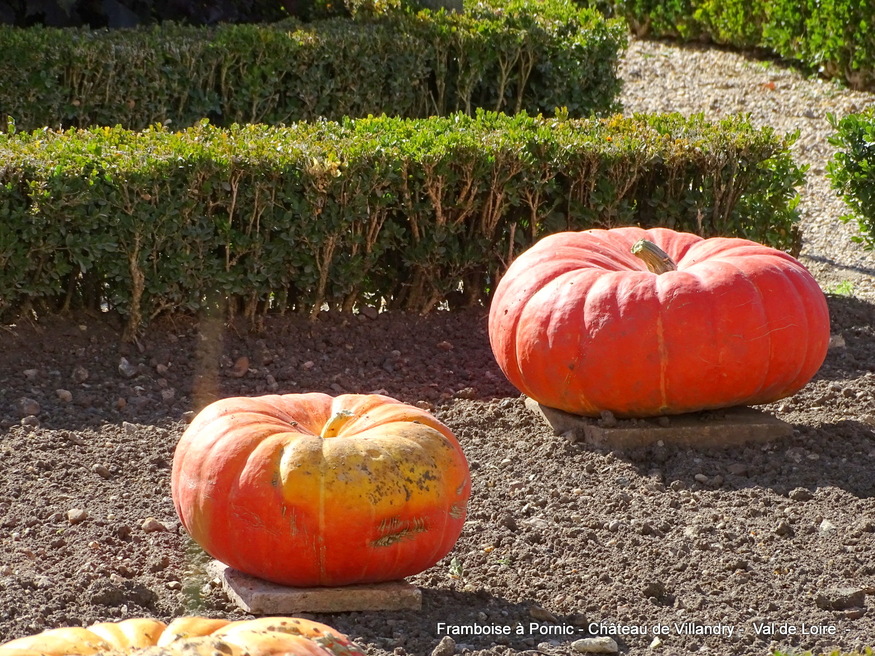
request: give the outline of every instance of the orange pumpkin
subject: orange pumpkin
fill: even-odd
[[[394,580],[415,574],[433,565],[452,549],[463,527],[470,490],[469,470],[462,449],[449,429],[427,412],[382,395],[331,395],[310,393],[219,400],[204,409],[186,430],[175,451],[172,474],[172,494],[178,515],[191,536],[209,555],[242,572],[281,584],[300,587],[341,585]]]
[[[110,652],[144,656],[213,656],[218,653],[227,656],[363,656],[363,652],[348,637],[321,623],[297,618],[269,617],[235,622],[198,617],[175,618],[168,626],[156,619],[135,618],[117,622],[98,623],[86,628],[68,627],[49,630],[0,645],[0,656],[82,656]]]
[[[807,269],[787,253],[743,239],[702,237],[660,228],[648,230],[629,227],[557,233],[544,238],[515,260],[497,286],[489,313],[489,334],[494,356],[506,376],[520,391],[544,405],[580,415],[595,416],[606,410],[620,416],[644,417],[775,401],[799,391],[815,374],[825,359],[829,338],[829,315],[824,295]]]

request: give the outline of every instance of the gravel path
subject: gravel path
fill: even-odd
[[[826,175],[826,167],[836,149],[827,142],[833,130],[827,118],[829,113],[839,117],[859,111],[875,102],[875,94],[849,90],[833,82],[812,78],[779,63],[756,59],[739,53],[700,46],[679,47],[673,44],[632,39],[619,71],[625,84],[621,99],[626,113],[675,111],[684,114],[702,113],[711,120],[735,113],[748,113],[756,126],[772,126],[779,133],[801,132],[792,149],[798,162],[809,166],[806,185],[799,191],[804,241],[801,259],[828,292],[844,281],[852,282],[854,295],[860,299],[875,300],[875,256],[850,240],[857,232],[856,222],[845,224],[838,218],[849,210],[832,190]]]

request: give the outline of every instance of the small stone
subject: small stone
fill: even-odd
[[[371,320],[377,319],[379,315],[379,311],[375,307],[371,306],[365,306],[360,309],[360,314]]]
[[[663,642],[660,636],[655,636],[649,645],[650,650],[651,649],[656,649],[662,646]]]
[[[875,533],[875,522],[869,519],[862,518],[854,524],[854,530],[861,533]]]
[[[465,399],[469,400],[477,398],[477,393],[475,389],[471,387],[465,387],[455,392],[455,397],[461,399]]]
[[[156,371],[158,374],[163,376],[167,374],[169,370],[169,366],[165,364],[161,363],[160,363],[156,365]]]
[[[727,467],[728,472],[733,475],[742,476],[747,474],[749,470],[748,465],[744,463],[732,463]]]
[[[72,394],[69,390],[63,389],[57,389],[55,392],[57,397],[60,401],[64,403],[68,403],[72,402],[73,398]]]
[[[244,376],[248,373],[250,366],[250,359],[246,356],[240,356],[235,362],[230,373],[231,377],[240,378]]]
[[[788,495],[791,500],[798,501],[807,501],[813,498],[813,495],[811,491],[805,488],[800,487],[792,490]]]
[[[706,475],[702,473],[699,473],[695,474],[694,479],[698,482],[703,484],[707,484],[709,481],[709,477]]]
[[[95,473],[102,477],[102,478],[106,479],[110,478],[111,474],[108,468],[103,465],[98,463],[93,465],[91,469]]]
[[[532,606],[529,611],[530,616],[534,619],[543,622],[548,622],[555,623],[559,621],[556,616],[540,606]]]
[[[161,397],[164,402],[169,402],[174,400],[175,396],[175,389],[171,388],[161,389]]]
[[[575,444],[583,440],[583,436],[577,431],[573,430],[569,430],[561,433],[561,437],[562,437],[572,444]]]
[[[131,410],[135,412],[144,410],[151,402],[150,397],[146,396],[132,396],[127,399],[127,406],[130,406]]]
[[[615,640],[609,637],[593,637],[589,638],[585,638],[574,641],[570,646],[576,651],[582,653],[602,653],[615,654],[619,652],[618,646]]]
[[[456,650],[456,642],[449,636],[444,636],[432,651],[430,656],[452,656]]]
[[[639,526],[638,530],[639,534],[646,536],[656,534],[657,530],[650,522],[644,521]]]
[[[660,599],[664,597],[666,593],[665,584],[661,581],[655,580],[646,583],[642,591],[646,598],[653,598]]]
[[[828,532],[836,530],[836,526],[828,519],[823,519],[819,526],[819,531],[824,532]]]
[[[453,344],[448,341],[445,340],[440,342],[437,345],[438,348],[445,351],[450,351],[454,349],[454,348]]]
[[[181,418],[184,423],[189,424],[193,421],[197,414],[195,411],[190,410],[183,413]]]
[[[155,532],[165,532],[168,530],[166,526],[155,518],[154,517],[150,517],[143,521],[141,526],[142,530],[148,533]]]
[[[734,559],[730,561],[726,564],[725,569],[729,571],[743,571],[748,569],[749,565],[747,561],[739,558],[740,559]]]
[[[833,610],[842,611],[854,608],[860,608],[865,607],[865,603],[866,589],[854,588],[839,588],[825,591],[817,595],[815,600],[817,607],[826,610]]]
[[[515,519],[511,514],[504,513],[499,520],[499,524],[512,531],[516,532],[520,529]]]
[[[22,372],[28,382],[34,382],[38,377],[39,373],[39,369],[27,369]]]
[[[574,613],[568,618],[568,622],[573,626],[580,628],[584,628],[589,624],[589,620],[586,614],[582,613]]]
[[[75,367],[71,375],[71,379],[75,382],[80,384],[84,382],[89,378],[89,374],[88,370],[84,367],[80,365]]]
[[[168,556],[164,555],[149,562],[148,570],[154,573],[164,570],[169,566],[171,561]]]
[[[788,521],[782,520],[777,525],[774,532],[778,535],[784,537],[790,537],[794,535],[794,531],[792,527]]]
[[[600,424],[604,427],[609,428],[618,426],[618,420],[612,412],[608,410],[605,410],[600,413]]]
[[[24,417],[32,415],[38,415],[41,410],[40,404],[36,400],[26,397],[21,397],[18,402],[18,409],[21,416]]]
[[[265,379],[268,391],[274,392],[280,388],[279,387],[278,383],[273,375],[268,374]]]
[[[126,378],[131,378],[135,376],[139,370],[137,366],[130,363],[124,356],[120,360],[118,367],[118,370],[121,375]]]
[[[137,433],[137,426],[131,422],[123,421],[122,424],[122,428],[124,429],[125,433],[131,435]]]
[[[671,421],[669,417],[665,416],[660,416],[657,420],[658,425],[661,427],[667,428],[671,426]]]
[[[173,580],[165,583],[165,587],[170,590],[176,591],[181,590],[182,584],[178,581]]]
[[[81,509],[76,508],[68,510],[66,515],[69,523],[75,525],[84,522],[88,517],[88,511]]]

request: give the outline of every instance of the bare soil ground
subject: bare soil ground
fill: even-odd
[[[54,627],[141,616],[168,618],[183,614],[244,617],[203,570],[205,557],[180,528],[168,492],[173,449],[191,411],[219,396],[322,391],[330,393],[382,391],[409,403],[426,403],[460,438],[472,468],[474,489],[465,530],[453,553],[413,580],[424,592],[422,612],[351,613],[314,616],[355,638],[370,654],[429,655],[445,634],[455,637],[457,654],[573,654],[573,641],[594,635],[612,635],[623,654],[766,654],[772,649],[852,650],[875,641],[875,304],[830,295],[834,342],[824,367],[803,392],[766,408],[795,426],[793,437],[764,446],[703,450],[667,446],[626,453],[602,452],[555,435],[530,412],[496,367],[488,345],[484,308],[422,317],[388,313],[371,318],[328,315],[313,323],[297,317],[272,318],[260,335],[213,320],[154,326],[137,346],[120,343],[119,326],[105,317],[68,317],[0,329],[0,642]]]

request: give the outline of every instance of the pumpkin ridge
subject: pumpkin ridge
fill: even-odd
[[[656,324],[655,328],[659,361],[659,374],[660,404],[661,411],[668,410],[670,407],[668,399],[667,379],[669,366],[669,361],[667,355],[667,346],[665,339],[663,324],[663,318],[661,314],[656,317]]]
[[[457,505],[460,499],[451,499],[452,503],[447,504],[441,509],[443,517],[437,525],[425,526],[424,532],[430,532],[430,542],[434,548],[429,554],[429,560],[438,560],[438,555],[446,541],[448,530],[450,530],[453,523],[450,519],[457,519],[452,516],[452,511]],[[438,464],[433,455],[429,452],[417,441],[402,433],[396,436],[413,445],[426,457],[430,460],[431,469],[437,468]],[[457,496],[462,497],[471,477],[466,474],[465,478],[460,485],[456,487]],[[434,429],[436,434],[434,438],[445,440],[447,436],[441,431]],[[465,517],[466,497],[461,499],[462,507],[461,516]],[[396,550],[396,563],[401,554],[400,550]],[[433,532],[437,529],[441,532],[437,537]],[[454,437],[449,443],[457,442]]]
[[[718,259],[736,271],[738,279],[743,280],[751,290],[751,301],[740,311],[750,311],[757,310],[760,316],[761,326],[767,326],[770,322],[770,317],[758,278],[761,276],[753,276],[760,270],[749,271],[739,264],[739,259],[726,257]],[[755,396],[761,395],[769,374],[769,369],[773,361],[774,348],[773,341],[767,332],[748,336],[748,342],[754,342],[759,339],[765,340],[766,344],[764,349],[767,353],[765,358],[760,361],[763,366],[759,367],[758,371],[753,371],[749,368],[746,373],[748,379],[756,373],[760,374],[751,395]],[[741,263],[747,261],[742,259]]]
[[[432,468],[437,467],[437,463],[432,455],[425,450],[421,444],[402,433],[398,434],[394,434],[396,438],[411,444],[425,456],[430,460],[430,464]],[[442,523],[440,539],[436,539],[432,534],[431,539],[431,543],[437,546],[435,551],[439,550],[443,542],[445,533],[444,532],[447,522]],[[400,539],[396,539],[391,542],[378,544],[380,538],[372,542],[376,546],[390,546],[404,538],[411,538],[416,534],[408,532]],[[387,455],[398,471],[399,478],[407,484],[411,483],[401,471],[396,460]],[[394,549],[395,559],[393,563],[393,568],[397,568],[402,554],[402,549]],[[429,532],[434,528],[426,526],[423,520],[422,529],[416,532]],[[433,552],[429,555],[429,559],[434,558],[435,552]],[[434,431],[443,438],[443,434],[438,431]],[[406,486],[408,497],[411,491]],[[386,519],[384,519],[379,526],[382,527]]]
[[[320,483],[318,487],[317,506],[317,525],[318,529],[317,538],[317,552],[316,556],[318,560],[319,581],[323,584],[330,579],[329,578],[327,567],[327,546],[324,538],[327,524],[326,517],[326,490],[325,479],[329,468],[326,456],[326,453],[333,444],[322,438],[320,453],[319,469]]]
[[[753,338],[766,340],[768,347],[768,353],[759,383],[756,388],[757,399],[762,404],[773,400],[775,384],[769,382],[774,376],[773,370],[776,365],[776,355],[782,348],[786,348],[786,341],[774,336],[780,333],[800,331],[807,336],[810,332],[810,322],[804,308],[803,296],[794,283],[801,279],[795,268],[784,271],[760,266],[750,272],[738,263],[747,261],[740,256],[720,258],[725,262],[732,265],[744,279],[748,281],[756,294],[763,316],[763,331],[756,334]],[[766,301],[764,288],[771,280],[780,281],[781,291],[782,319],[791,313],[795,322],[777,326],[772,326],[775,320]],[[780,388],[779,398],[783,398],[798,378],[806,364],[806,358],[794,358],[795,369],[781,372],[788,383]],[[738,249],[743,251],[745,244],[737,244]],[[795,324],[796,319],[802,320],[804,325]],[[783,253],[774,253],[786,260]]]
[[[809,319],[809,314],[806,310],[805,296],[799,288],[798,283],[805,284],[805,280],[795,272],[792,276],[785,275],[784,279],[788,282],[789,291],[794,293],[793,304],[796,317],[804,322],[804,325],[793,324],[781,327],[788,330],[793,328],[807,335],[811,334],[811,323]],[[771,395],[777,394],[779,398],[784,398],[787,389],[792,389],[792,393],[802,388],[798,384],[800,376],[806,377],[805,384],[810,376],[806,376],[805,372],[808,367],[812,350],[809,346],[807,350],[808,357],[797,359],[796,367],[792,375],[788,377],[788,383],[782,386]],[[772,341],[773,331],[769,331],[769,337]]]

